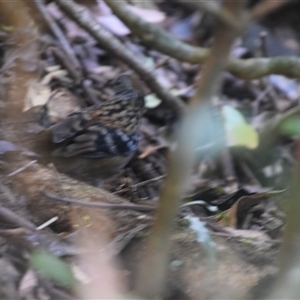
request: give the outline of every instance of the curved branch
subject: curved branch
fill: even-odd
[[[145,21],[133,12],[125,1],[121,0],[122,1],[110,0],[105,0],[106,3],[119,18],[129,27],[131,31],[135,34],[147,45],[163,53],[182,61],[193,63],[201,63],[205,61],[209,54],[209,50],[207,49],[192,46],[179,40],[178,40],[168,33],[157,26],[149,23]]]
[[[131,10],[125,1],[114,0],[104,0],[107,4],[120,19],[129,27],[131,31],[139,37],[144,43],[161,52],[182,61],[193,63],[203,63],[210,54],[210,50],[193,46],[178,40],[168,33],[158,27],[143,20],[133,12]],[[282,57],[266,58],[238,59],[233,57],[229,58],[226,69],[238,77],[244,79],[256,79],[271,74],[278,74],[290,77],[300,78],[300,58],[296,57],[290,57],[280,56]]]
[[[256,79],[268,75],[273,74],[284,75],[288,77],[300,78],[300,58],[292,56],[291,57],[283,56],[277,56],[279,57],[267,58],[253,58],[244,60],[233,58],[230,59],[227,67],[230,72],[236,76],[243,79]]]

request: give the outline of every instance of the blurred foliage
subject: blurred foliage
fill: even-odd
[[[75,285],[75,280],[70,268],[65,262],[55,256],[50,254],[45,251],[37,251],[30,257],[30,263],[33,268],[46,277],[53,280],[62,285],[69,288],[73,288]]]
[[[300,134],[300,121],[299,117],[294,116],[292,117],[291,117],[284,122],[283,123],[281,126],[281,131],[285,134],[292,136],[299,136]]]
[[[225,105],[222,109],[222,113],[224,118],[227,142],[228,146],[243,146],[251,149],[255,149],[258,145],[259,139],[257,131],[251,126],[247,124],[242,114],[237,110],[232,107]]]

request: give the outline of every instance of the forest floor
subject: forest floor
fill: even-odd
[[[34,134],[36,126],[41,121],[54,122],[79,109],[105,101],[111,96],[110,81],[132,68],[109,50],[64,13],[55,1],[29,12],[28,20],[34,19],[43,33],[30,23],[17,34],[19,27],[5,24],[0,27],[1,83],[1,138],[0,145],[2,174],[0,178],[0,299],[71,299],[78,297],[89,299],[126,298],[135,285],[138,266],[145,249],[145,242],[154,219],[168,165],[169,154],[176,146],[174,135],[180,121],[176,107],[160,97],[145,83],[146,111],[142,119],[141,138],[136,154],[120,174],[106,181],[101,188],[58,172],[53,164],[39,164],[39,154],[27,149],[28,136],[24,136],[25,131]],[[284,136],[269,148],[249,149],[248,144],[227,148],[226,154],[207,155],[197,162],[176,221],[163,299],[259,299],[265,297],[275,280],[278,269],[278,256],[286,215],[286,202],[292,169],[295,164],[294,152],[295,139]],[[300,82],[276,74],[253,80],[243,80],[226,71],[223,76],[222,90],[215,100],[219,108],[232,107],[262,137],[266,125],[279,116],[285,115],[299,106]],[[128,51],[144,65],[153,70],[152,74],[163,88],[186,104],[195,93],[195,77],[202,72],[203,65],[182,62],[147,46],[121,22],[103,1],[77,1],[93,14],[97,22],[116,37]],[[258,22],[253,22],[236,42],[231,52],[233,56],[242,59],[282,56],[300,56],[299,3],[292,3]],[[139,17],[165,30],[174,37],[192,45],[206,48],[212,46],[215,21],[211,15],[178,2],[163,1],[145,2],[146,7],[133,7]],[[77,285],[65,284],[67,273],[55,257],[61,258],[71,266]],[[52,255],[39,260],[38,254],[43,250]],[[62,39],[58,38],[55,24],[63,35]],[[99,203],[94,207],[84,206],[88,202]],[[71,47],[68,54],[62,40]],[[151,209],[140,209],[138,205],[146,206]],[[57,271],[64,275],[52,275]]]

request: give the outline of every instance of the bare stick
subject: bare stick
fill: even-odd
[[[35,3],[41,14],[49,27],[54,35],[58,40],[60,44],[68,59],[70,60],[73,67],[76,71],[77,75],[77,80],[82,77],[82,72],[80,64],[73,50],[68,41],[64,35],[61,30],[47,10],[43,1],[41,0],[35,0]]]
[[[48,192],[43,190],[42,192],[41,190],[41,194],[51,199],[59,201],[73,204],[81,206],[85,206],[99,208],[103,209],[118,210],[132,210],[144,212],[148,212],[155,211],[156,207],[152,206],[142,205],[137,205],[131,204],[133,205],[121,204],[112,204],[100,202],[88,202],[70,198],[57,196]]]
[[[165,178],[166,176],[167,175],[163,175],[153,178],[150,179],[133,185],[132,188],[136,189],[148,184],[159,181]],[[129,190],[128,188],[124,188],[122,189],[121,189],[113,193],[114,194],[119,194]]]
[[[36,226],[32,223],[28,221],[22,217],[16,214],[12,211],[7,208],[0,206],[0,218],[2,222],[8,222],[8,223],[18,227],[23,227],[32,231],[34,231],[36,230]]]
[[[11,177],[18,174],[23,171],[25,170],[37,162],[37,160],[32,160],[34,161],[31,161],[18,169],[8,174],[7,177]]]

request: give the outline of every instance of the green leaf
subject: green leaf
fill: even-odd
[[[283,123],[281,126],[281,131],[285,134],[292,136],[299,136],[300,134],[300,121],[299,117],[290,117],[290,118],[283,122]]]
[[[66,287],[72,288],[75,284],[75,280],[73,276],[72,272],[68,265],[63,261],[45,251],[37,251],[30,257],[30,263],[32,267],[46,277],[53,280]]]
[[[229,106],[225,105],[222,109],[222,113],[224,118],[227,144],[229,146],[243,146],[251,149],[255,149],[258,145],[259,139],[257,131],[251,126],[247,124],[243,116],[240,112],[233,108]]]

